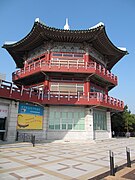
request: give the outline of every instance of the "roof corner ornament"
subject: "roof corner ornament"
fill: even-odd
[[[101,26],[105,26],[103,22],[99,22],[99,23],[87,29],[89,29],[89,30],[97,28]]]
[[[66,23],[64,27],[64,30],[70,30],[70,27],[68,23],[68,18],[66,18]]]
[[[123,51],[127,51],[128,50],[124,47],[116,47],[119,49]]]
[[[35,22],[40,22],[40,20],[41,19],[37,18],[36,17]]]

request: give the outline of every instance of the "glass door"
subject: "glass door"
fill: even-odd
[[[6,119],[7,118],[0,118],[0,140],[4,140],[4,135],[6,131],[5,129]]]

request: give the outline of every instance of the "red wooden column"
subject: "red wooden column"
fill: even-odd
[[[86,80],[84,84],[84,94],[87,95],[88,93],[89,91],[90,93],[90,81],[88,80]]]
[[[85,64],[87,61],[87,64],[90,60],[89,55],[89,53],[86,53],[85,56]]]
[[[105,94],[108,95],[108,89],[106,87],[105,92]]]
[[[50,61],[50,51],[47,51],[47,61]]]
[[[28,64],[26,59],[24,62],[24,68],[26,68]]]
[[[44,82],[44,89],[45,91],[49,90],[49,79],[46,79]]]

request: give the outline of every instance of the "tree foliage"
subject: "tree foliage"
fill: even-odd
[[[127,104],[124,108],[124,111],[123,112],[119,112],[112,114],[111,120],[112,126],[112,131],[117,132],[135,132],[135,115],[130,113],[132,112],[129,109],[128,111],[128,107]]]

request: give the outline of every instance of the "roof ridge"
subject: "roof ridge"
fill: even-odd
[[[38,18],[35,19],[35,24],[39,24],[44,26],[45,27],[50,29],[51,31],[51,29],[58,30],[65,32],[86,32],[84,31],[88,32],[92,31],[90,32],[97,30],[97,29],[105,27],[104,25],[105,24],[101,22],[94,26],[90,28],[79,30],[81,29],[70,30],[72,29],[64,29],[53,27],[47,25]]]

